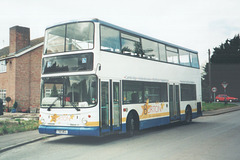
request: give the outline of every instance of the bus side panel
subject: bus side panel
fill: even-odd
[[[192,119],[198,118],[198,117],[202,116],[201,102],[193,101],[182,101],[180,102],[181,110],[181,121],[185,121],[185,116],[186,118],[185,111],[187,106],[190,106],[192,110]]]
[[[140,128],[139,128],[140,130],[149,128],[158,126],[165,125],[170,123],[170,121],[169,117],[165,117],[161,118],[157,118],[153,119],[145,120],[140,121]]]

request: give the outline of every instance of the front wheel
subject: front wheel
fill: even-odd
[[[134,136],[138,130],[137,125],[138,121],[137,123],[136,117],[135,119],[132,113],[130,116],[129,114],[129,117],[127,121],[127,135],[130,137]]]

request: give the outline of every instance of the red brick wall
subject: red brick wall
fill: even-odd
[[[39,109],[40,103],[40,97],[41,65],[41,60],[42,56],[43,46],[41,46],[19,57],[15,58],[8,59],[7,68],[7,72],[3,73],[0,73],[0,89],[6,89],[6,96],[7,96],[11,97],[12,101],[8,104],[11,108],[13,104],[16,100],[18,103],[18,110],[23,109],[27,109],[27,110],[31,107],[38,107]]]
[[[11,108],[15,101],[18,102],[18,109],[27,109],[27,110],[31,107],[40,107],[40,93],[41,61],[43,48],[43,44],[42,46],[35,49],[21,56],[14,58],[8,59],[7,68],[7,72],[3,73],[0,73],[0,89],[6,89],[6,96],[11,97],[12,101],[8,104]],[[25,27],[15,26],[10,29],[10,41],[9,52],[14,53],[30,45],[30,29]]]
[[[6,89],[6,97],[9,97],[13,100],[9,103],[9,107],[11,107],[12,106],[14,101],[15,101],[15,81],[16,77],[15,79],[16,66],[15,68],[16,63],[16,59],[14,58],[12,59],[8,59],[7,62],[7,72],[3,73],[0,73],[0,89]],[[8,105],[7,103],[6,105]]]
[[[43,50],[43,46],[39,48],[32,51],[35,54],[31,54],[31,73],[30,78],[31,76],[30,87],[31,92],[30,97],[30,106],[36,107],[35,106],[39,107],[40,105],[40,88],[41,76],[42,54]]]
[[[39,107],[40,105],[40,87],[41,67],[41,62],[43,46],[40,47],[28,53],[21,56],[16,59],[16,86],[15,90],[16,98],[17,103],[18,101],[18,106],[21,108],[28,109],[33,106],[34,107]]]
[[[16,86],[15,90],[16,92],[16,100],[18,103],[19,107],[28,109],[29,105],[30,98],[29,100],[30,90],[30,72],[30,54],[28,53],[21,56],[16,59],[16,82],[15,80]]]
[[[14,53],[21,49],[22,49],[30,45],[30,29],[25,27],[15,26],[10,28],[10,44],[9,42],[10,46],[9,51],[10,53]]]

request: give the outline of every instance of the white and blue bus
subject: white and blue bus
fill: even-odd
[[[42,61],[41,90],[41,103],[39,123],[39,132],[45,134],[59,134],[89,136],[100,136],[112,134],[127,133],[132,136],[136,131],[152,127],[164,125],[174,122],[181,121],[189,123],[195,118],[201,116],[201,78],[199,66],[198,54],[196,51],[182,47],[122,28],[118,26],[96,19],[91,20],[67,22],[55,25],[46,29],[45,38],[44,51]]]

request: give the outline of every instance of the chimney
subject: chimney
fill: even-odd
[[[22,49],[30,45],[30,29],[25,27],[17,26],[15,26],[10,28],[10,35],[9,52],[10,54],[14,54],[15,53],[21,49]]]

